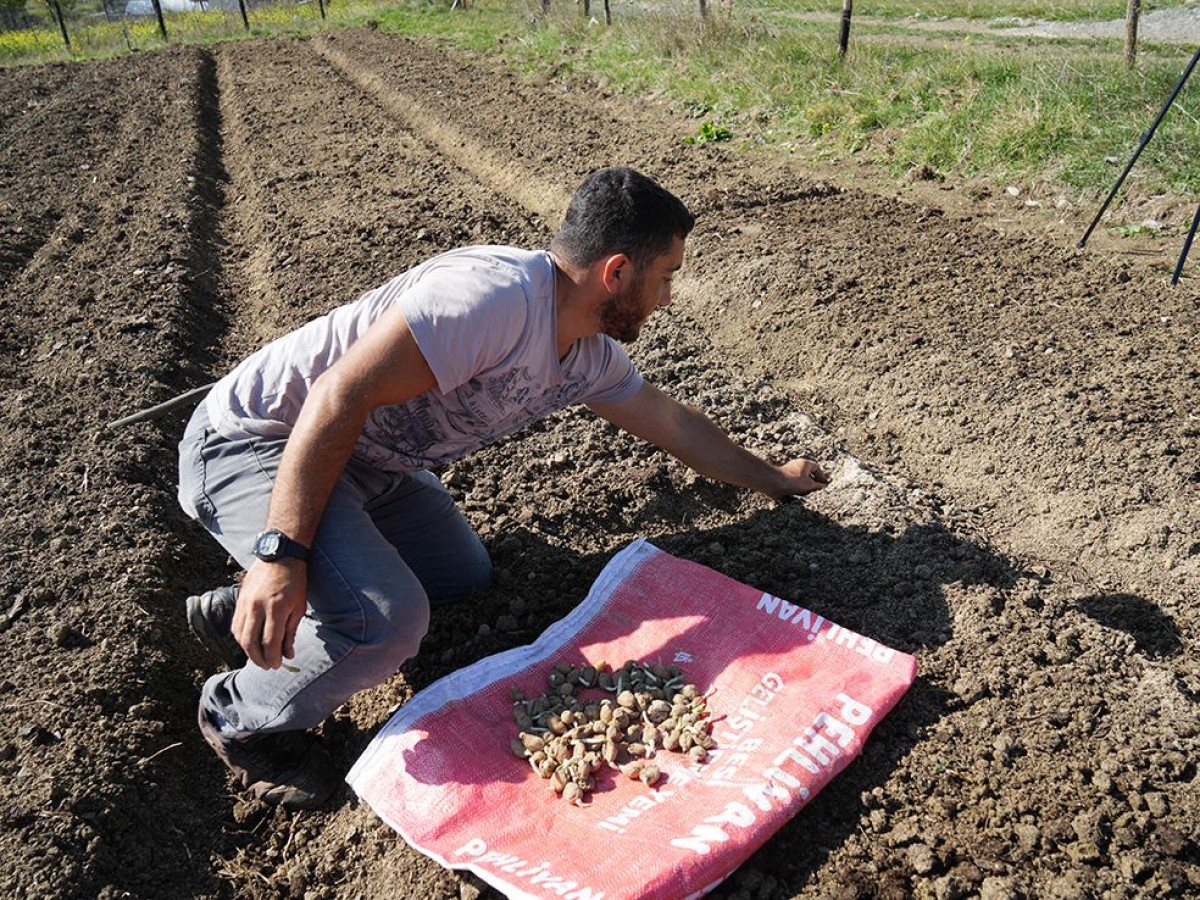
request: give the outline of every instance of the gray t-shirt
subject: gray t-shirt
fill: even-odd
[[[289,435],[313,383],[394,303],[400,308],[437,381],[437,387],[405,403],[377,408],[369,415],[353,456],[384,471],[408,472],[452,461],[572,403],[615,402],[631,396],[642,386],[642,378],[618,343],[603,334],[577,341],[560,361],[556,349],[555,269],[548,252],[479,245],[439,255],[260,349],[214,386],[206,400],[206,411],[216,430],[227,438]]]

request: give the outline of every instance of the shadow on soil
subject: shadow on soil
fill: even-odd
[[[1124,632],[1134,639],[1136,652],[1148,658],[1156,659],[1169,657],[1179,653],[1183,648],[1183,643],[1177,626],[1173,619],[1152,602],[1140,596],[1119,593],[1094,595],[1078,601],[1077,609],[1104,627]]]

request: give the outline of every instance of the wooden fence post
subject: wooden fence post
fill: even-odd
[[[1127,67],[1131,68],[1135,65],[1137,44],[1137,34],[1141,5],[1141,0],[1128,0],[1127,7],[1124,58]]]
[[[71,51],[70,39],[65,25],[65,21],[62,10],[57,0],[48,0],[52,12],[59,26],[67,52]]]
[[[852,0],[843,0],[840,32],[839,39],[839,59],[843,59],[847,53],[851,22],[852,12]]]
[[[707,0],[699,0],[699,8],[700,14],[702,19],[707,19],[708,13]]]

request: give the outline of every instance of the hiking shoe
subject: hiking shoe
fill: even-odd
[[[298,731],[240,735],[223,733],[210,719],[211,714],[201,709],[199,715],[200,730],[206,741],[247,790],[264,802],[290,810],[304,810],[319,807],[330,797],[338,785],[340,778],[329,755],[316,736],[308,732]]]
[[[186,610],[189,628],[199,641],[231,669],[240,669],[248,663],[247,655],[233,636],[231,631],[238,590],[237,586],[226,586],[195,596],[187,597]]]

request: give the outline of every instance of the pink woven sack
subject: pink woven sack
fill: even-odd
[[[915,659],[834,624],[802,607],[757,590],[700,565],[677,559],[640,539],[623,550],[604,568],[584,602],[532,643],[477,662],[430,685],[395,714],[360,758],[346,778],[360,796],[413,847],[449,868],[470,870],[511,898],[589,898],[593,900],[669,900],[701,896],[727,877],[859,754],[870,732],[908,689],[915,675]],[[715,746],[701,765],[684,755],[660,750],[655,759],[664,776],[653,788],[604,768],[585,806],[567,804],[508,746],[515,735],[510,687],[534,698],[547,689],[547,674],[557,662],[620,665],[628,659],[677,666],[708,698]]]

